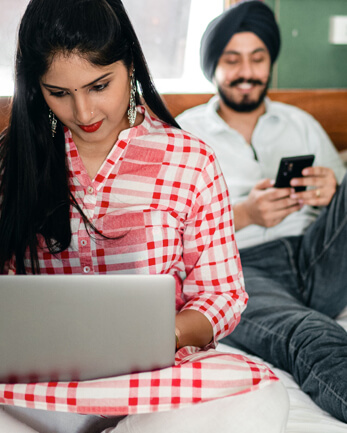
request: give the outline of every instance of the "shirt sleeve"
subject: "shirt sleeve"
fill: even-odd
[[[219,166],[213,153],[211,154],[208,163],[202,172],[196,188],[197,192],[195,203],[187,220],[183,237],[184,247],[183,257],[187,276],[183,285],[183,293],[186,303],[182,309],[193,309],[199,311],[205,315],[212,325],[215,342],[232,332],[240,320],[241,313],[245,308],[248,298],[244,288],[244,282],[239,253],[235,240],[232,209],[230,204],[228,190]]]
[[[308,130],[307,137],[308,142],[314,146],[315,157],[315,161],[314,165],[318,166],[317,165],[330,168],[334,171],[336,178],[337,182],[341,183],[346,171],[344,164],[337,150],[330,139],[328,135],[320,124],[312,117],[311,128]]]

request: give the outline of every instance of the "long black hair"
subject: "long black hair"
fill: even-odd
[[[6,263],[14,256],[17,273],[26,273],[24,259],[26,251],[30,252],[32,274],[40,272],[37,250],[43,238],[50,253],[54,254],[64,251],[70,244],[72,236],[69,215],[71,204],[78,209],[87,225],[91,226],[69,190],[63,126],[59,121],[56,134],[52,137],[49,119],[49,110],[40,88],[40,80],[50,66],[55,54],[78,53],[94,64],[102,67],[121,60],[128,69],[134,66],[136,79],[143,101],[157,117],[175,127],[179,127],[165,106],[153,83],[140,44],[121,0],[31,0],[22,19],[19,31],[15,73],[15,87],[9,126],[0,138],[0,273],[4,272]],[[138,91],[136,97],[139,103]]]

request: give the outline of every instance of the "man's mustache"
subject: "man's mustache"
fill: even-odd
[[[240,78],[238,79],[233,81],[229,83],[229,87],[233,87],[243,83],[245,83],[253,85],[263,85],[267,84],[265,83],[260,80],[248,79]]]

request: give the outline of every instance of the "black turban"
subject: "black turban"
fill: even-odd
[[[242,32],[251,32],[258,36],[264,43],[269,51],[272,63],[274,63],[278,55],[280,48],[280,32],[273,13],[271,9],[260,0],[252,0],[239,3],[233,6],[212,21],[208,26],[203,35],[201,42],[200,53],[201,67],[207,79],[212,81],[215,70],[220,57],[224,49],[234,34]]]

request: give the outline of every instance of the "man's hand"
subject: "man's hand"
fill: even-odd
[[[235,222],[235,230],[239,230],[249,225],[256,224],[265,227],[272,227],[280,223],[288,215],[298,210],[302,207],[297,198],[293,198],[294,188],[274,188],[273,185],[274,182],[268,179],[264,179],[256,184],[253,188],[245,201],[234,206]]]
[[[337,189],[337,182],[333,170],[325,167],[309,167],[302,170],[303,178],[296,178],[291,180],[291,186],[303,186],[314,187],[302,192],[294,192],[291,196],[292,199],[297,200],[303,205],[320,206],[325,206],[329,204]]]

